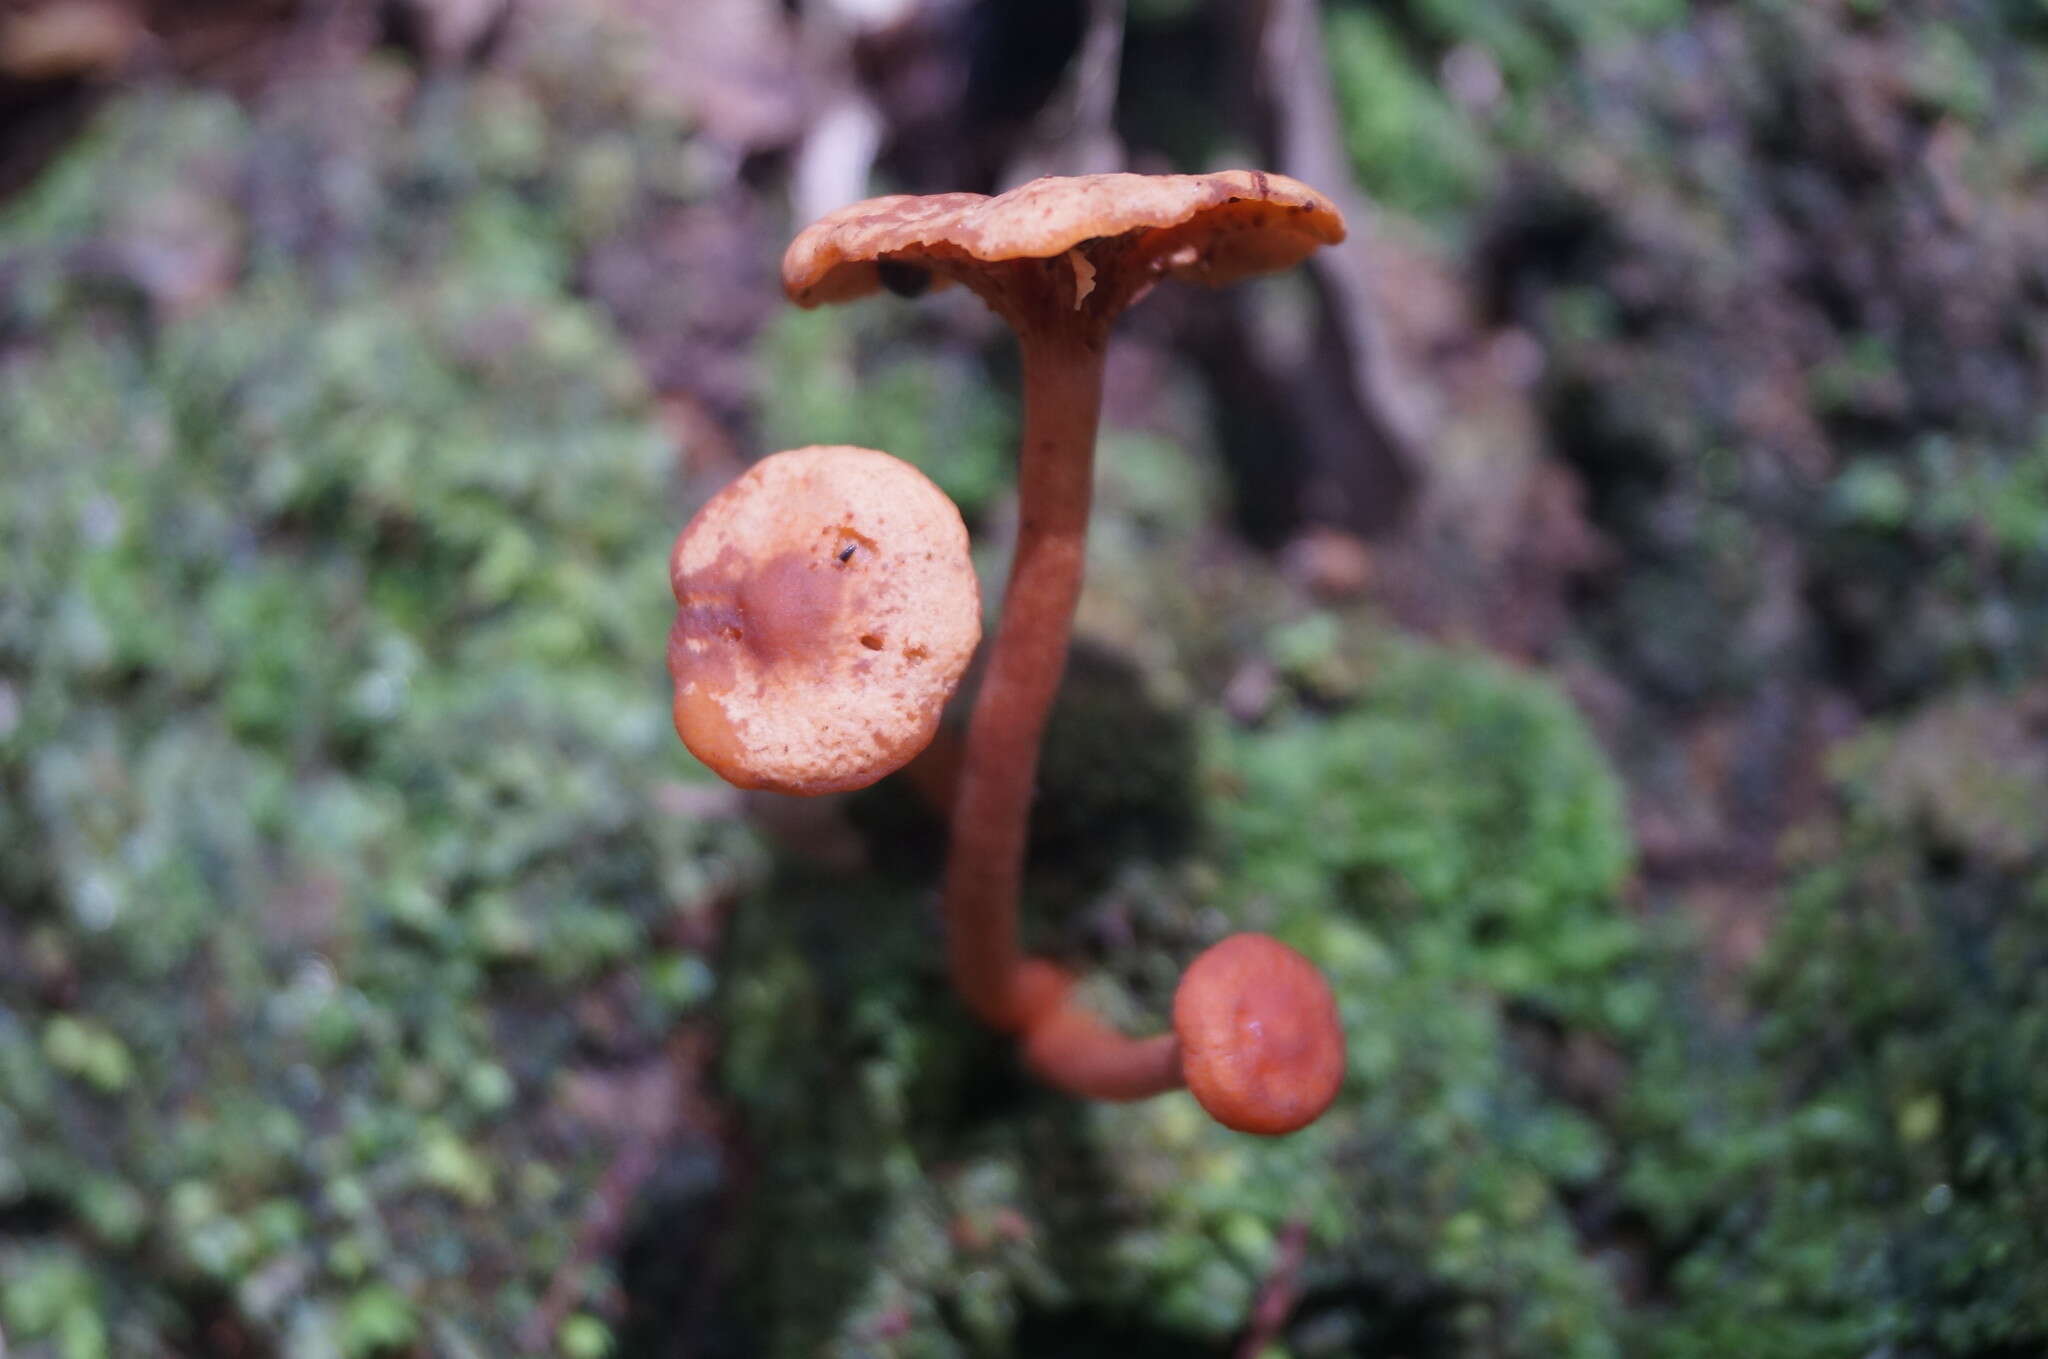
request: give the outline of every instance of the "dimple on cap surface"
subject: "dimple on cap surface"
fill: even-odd
[[[694,755],[735,785],[807,795],[864,787],[901,766],[927,745],[980,637],[979,593],[959,512],[942,492],[911,465],[874,450],[835,446],[791,450],[764,459],[712,498],[677,538],[669,570],[678,608],[668,647],[677,731]]]

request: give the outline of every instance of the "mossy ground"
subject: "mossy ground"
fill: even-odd
[[[5,225],[13,267],[0,412],[8,484],[0,668],[7,718],[0,740],[0,1187],[0,1327],[28,1354],[139,1354],[223,1311],[292,1354],[504,1353],[570,1249],[594,1184],[627,1130],[585,1121],[564,1096],[579,1074],[644,1061],[713,986],[707,960],[678,943],[677,921],[748,875],[757,855],[739,828],[675,811],[702,775],[677,758],[660,697],[665,553],[679,503],[672,446],[657,427],[640,373],[599,314],[564,292],[563,185],[524,169],[490,168],[476,92],[413,125],[386,119],[377,156],[337,147],[315,126],[255,122],[223,98],[164,94],[123,100]],[[190,250],[237,255],[224,292],[180,316],[133,273],[79,268],[78,252],[175,252],[165,219],[282,157],[311,157],[337,199],[203,222]],[[368,78],[317,96],[362,135],[382,107]],[[397,205],[425,195],[450,206],[433,233],[397,230]],[[303,212],[333,251],[325,269],[295,246]],[[602,1349],[603,1324],[579,1310],[563,1344]],[[606,1311],[601,1265],[575,1297]]]
[[[1631,696],[1602,749],[1552,673],[1403,632],[1369,605],[1317,605],[1234,539],[1196,399],[1171,389],[1163,428],[1108,432],[1079,657],[1048,750],[1031,901],[1035,943],[1084,969],[1095,1004],[1137,1030],[1161,1024],[1181,960],[1231,928],[1270,929],[1315,958],[1339,989],[1352,1068],[1329,1118],[1285,1142],[1224,1134],[1179,1095],[1128,1108],[1079,1105],[1039,1090],[948,995],[939,965],[930,814],[888,785],[831,813],[837,837],[776,839],[690,765],[666,727],[664,555],[717,453],[687,438],[589,283],[588,261],[696,197],[687,131],[592,75],[603,41],[570,32],[520,63],[436,77],[378,55],[265,106],[172,87],[124,94],[0,224],[0,1328],[11,1355],[597,1353],[869,1356],[1227,1354],[1290,1231],[1309,1243],[1279,1355],[2001,1355],[2046,1346],[2048,859],[2042,469],[2029,194],[2039,181],[2039,17],[2023,7],[1597,4],[1333,6],[1330,48],[1363,181],[1387,203],[1470,245],[1496,317],[1542,339],[1546,420],[1621,568],[1591,580],[1550,660]],[[884,306],[778,319],[749,343],[765,440],[879,442],[925,465],[967,509],[993,576],[1006,530],[1007,362],[962,315]],[[1760,795],[1773,931],[1761,958],[1731,983],[1642,817],[1677,749],[1729,711],[1739,738],[1818,692],[1855,715],[1804,801],[1779,763],[1701,757]],[[583,1259],[592,1207],[628,1163],[648,1165],[622,1242]],[[1873,115],[1840,69],[1847,50],[1899,76]],[[1816,242],[1775,280],[1748,253],[1773,233]],[[1484,108],[1440,76],[1454,54],[1499,76]],[[1991,269],[1974,288],[1933,267],[1961,242]],[[1151,4],[1133,22],[1171,28],[1192,10]]]

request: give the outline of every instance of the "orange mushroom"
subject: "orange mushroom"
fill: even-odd
[[[790,299],[806,307],[858,298],[884,288],[906,295],[955,282],[975,292],[1017,332],[1022,356],[1025,416],[1019,471],[1020,527],[1003,610],[968,732],[943,893],[950,974],[965,1003],[995,1028],[1024,1035],[1027,1061],[1052,1083],[1085,1094],[1112,1085],[1127,1099],[1178,1085],[1177,1064],[1160,1059],[1173,1040],[1129,1040],[1066,1005],[1065,991],[1022,958],[1016,915],[1029,811],[1045,720],[1060,680],[1081,583],[1106,339],[1116,315],[1164,277],[1217,285],[1289,266],[1346,234],[1340,214],[1322,194],[1286,176],[1244,170],[1192,176],[1097,175],[1037,180],[992,198],[971,194],[878,197],[832,213],[802,232],[785,253],[782,276]]]
[[[692,753],[725,779],[741,787],[810,795],[864,787],[898,768],[925,747],[980,638],[979,597],[964,525],[953,503],[915,468],[883,452],[842,446],[789,450],[764,459],[710,500],[678,537],[669,570],[678,608],[668,644],[676,730]]]
[[[1197,1100],[1215,1119],[1234,1130],[1270,1135],[1292,1132],[1317,1119],[1333,1100],[1341,1084],[1345,1066],[1344,1040],[1333,994],[1318,969],[1297,951],[1264,934],[1233,934],[1199,955],[1184,973],[1174,998],[1173,1015],[1182,1075]]]

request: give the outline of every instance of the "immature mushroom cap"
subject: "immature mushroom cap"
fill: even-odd
[[[1272,1135],[1292,1132],[1314,1121],[1335,1098],[1345,1071],[1344,1038],[1331,989],[1315,966],[1295,950],[1262,933],[1228,936],[1196,958],[1183,975],[1174,999],[1173,1017],[1185,1081],[1204,1109],[1225,1126],[1244,1132]]]
[[[1276,173],[1237,170],[1198,175],[1103,174],[1038,179],[994,197],[966,193],[872,198],[831,213],[802,232],[784,254],[784,287],[793,301],[807,307],[849,300],[883,289],[916,290],[928,278],[966,283],[1012,319],[1049,293],[1065,306],[1110,318],[1162,275],[1216,285],[1293,266],[1318,247],[1344,239],[1343,219],[1331,201],[1299,181]]]
[[[711,498],[679,536],[670,558],[671,581],[679,608],[667,645],[677,731],[693,755],[739,787],[812,795],[862,787],[899,768],[927,745],[980,637],[979,596],[963,521],[951,501],[918,470],[884,452],[843,446],[806,448],[770,455]]]

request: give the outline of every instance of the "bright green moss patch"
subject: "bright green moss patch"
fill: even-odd
[[[134,276],[98,280],[68,267],[76,241],[162,242],[127,205],[236,165],[262,167],[280,135],[317,163],[343,154],[307,130],[255,129],[222,101],[143,96],[118,105],[45,187],[10,211],[3,248],[32,275],[13,303],[39,336],[0,361],[0,446],[9,450],[0,592],[0,895],[0,1215],[20,1206],[84,1239],[76,1249],[1,1241],[0,1326],[31,1354],[145,1353],[155,1347],[108,1337],[191,1324],[195,1299],[224,1298],[243,1324],[301,1354],[502,1353],[549,1283],[620,1130],[584,1122],[557,1103],[558,1083],[581,1063],[644,1060],[703,989],[675,982],[695,960],[667,942],[666,923],[743,869],[748,850],[734,830],[664,810],[663,786],[693,775],[669,731],[662,659],[666,546],[682,511],[640,376],[601,316],[560,289],[570,261],[553,220],[570,186],[470,169],[446,185],[448,230],[399,231],[385,218],[432,168],[434,137],[471,135],[466,109],[419,129],[391,127],[365,91],[320,94],[384,136],[315,249],[275,223],[314,206],[285,196],[267,218],[217,199],[231,269],[183,316]],[[586,1301],[611,1310],[598,1270]],[[594,1317],[570,1329],[588,1353]]]
[[[956,361],[934,356],[931,336],[921,331],[915,311],[892,298],[855,307],[784,311],[767,331],[760,346],[758,395],[766,447],[777,449],[817,444],[847,444],[886,450],[923,470],[972,520],[978,518],[1010,480],[1008,461],[1015,436],[1007,405],[998,399],[986,372],[958,370]]]
[[[1632,855],[1617,783],[1574,712],[1550,684],[1483,659],[1383,640],[1351,660],[1360,675],[1354,708],[1334,717],[1290,716],[1256,732],[1217,728],[1213,760],[1222,828],[1245,912],[1288,919],[1347,914],[1378,930],[1412,934],[1420,948],[1437,949],[1507,998],[1541,1006],[1576,1023],[1623,1024],[1639,1009],[1624,975],[1637,932],[1614,904]]]
[[[1377,14],[1361,8],[1343,8],[1328,20],[1328,49],[1343,119],[1345,140],[1361,184],[1374,195],[1402,211],[1427,218],[1471,208],[1492,170],[1490,154],[1478,129],[1440,92],[1430,74],[1417,70],[1390,26]]]
[[[1032,1086],[1001,1042],[976,1030],[945,991],[930,933],[907,901],[861,901],[840,885],[786,879],[749,911],[735,952],[728,1076],[755,1135],[778,1150],[766,1163],[744,1304],[772,1354],[854,1353],[887,1330],[901,1353],[966,1354],[992,1337],[1023,1335],[1055,1348],[1115,1330],[1160,1352],[1225,1353],[1289,1223],[1305,1223],[1324,1287],[1301,1322],[1343,1353],[1424,1339],[1429,1354],[1487,1341],[1509,1354],[1616,1355],[1617,1298],[1601,1270],[1581,1257],[1561,1190],[1596,1182],[1612,1154],[1602,1130],[1534,1078],[1510,1033],[1507,1010],[1522,1003],[1573,1016],[1627,1011],[1637,934],[1617,903],[1629,853],[1612,776],[1555,690],[1482,659],[1379,637],[1367,681],[1339,710],[1211,733],[1193,773],[1209,827],[1165,866],[1123,876],[1111,891],[1144,946],[1115,956],[1094,1003],[1140,1030],[1159,1025],[1164,993],[1140,1000],[1221,923],[1278,930],[1330,973],[1349,1033],[1352,1075],[1335,1111],[1306,1133],[1273,1142],[1223,1132],[1181,1094],[1131,1108],[1080,1106]],[[1082,668],[1070,683],[1063,714],[1103,679]]]

